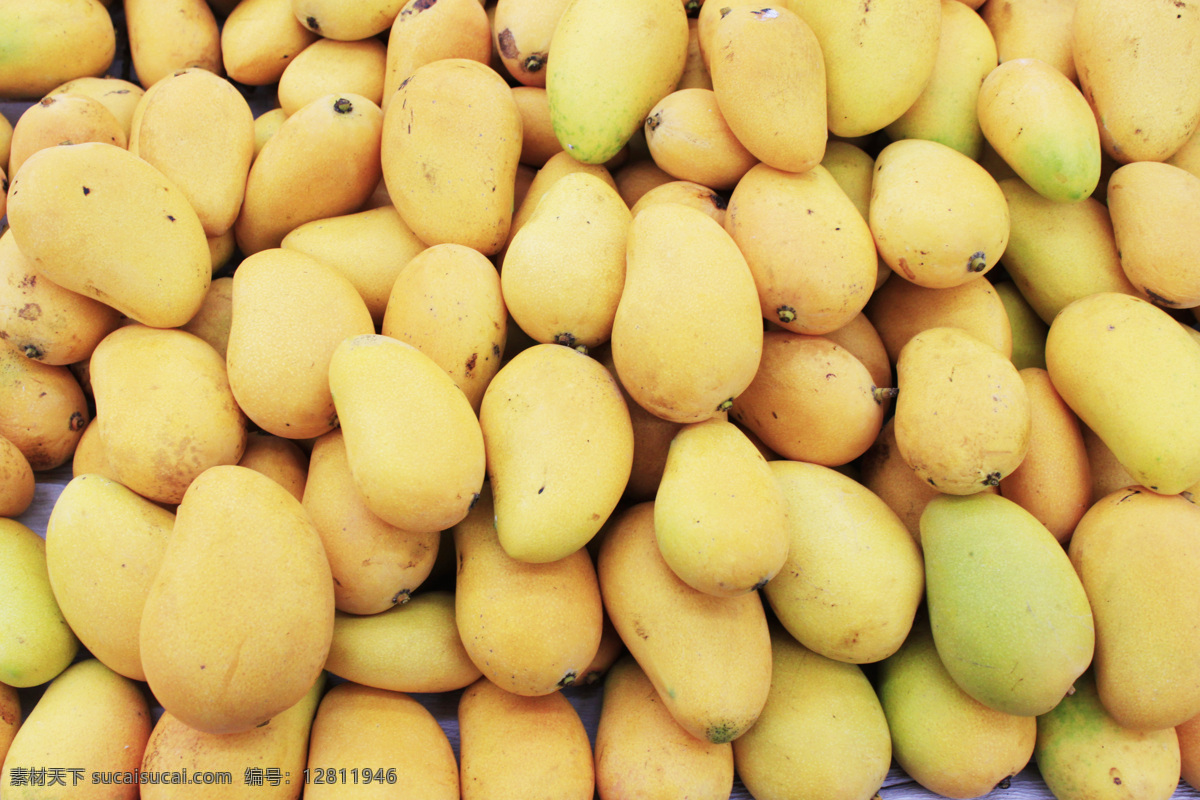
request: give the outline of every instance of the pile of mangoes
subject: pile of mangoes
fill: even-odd
[[[0,126],[0,566],[0,795],[11,797],[729,798],[736,780],[757,800],[872,798],[895,763],[932,794],[978,798],[1033,763],[1056,798],[1166,798],[1200,783],[1200,418],[1200,6],[1181,0],[707,0],[0,0],[0,99],[20,113]],[[42,479],[68,473],[43,533],[20,523]],[[604,681],[598,724],[588,731],[563,688]],[[458,748],[420,696],[456,697]]]

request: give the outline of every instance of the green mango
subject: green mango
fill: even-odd
[[[1092,614],[1084,589],[1061,545],[1041,522],[1014,502],[997,495],[982,493],[966,496],[940,495],[929,502],[919,520],[926,575],[927,602],[936,649],[952,678],[968,694],[991,708],[1016,715],[1035,716],[1053,708],[1091,661],[1096,641]]]
[[[1037,314],[1013,281],[1003,281],[995,284],[994,288],[1001,300],[1009,321],[1012,334],[1012,363],[1019,370],[1029,367],[1045,369],[1045,343],[1049,327]]]
[[[0,608],[5,609],[0,616],[0,682],[18,688],[37,686],[54,678],[71,664],[79,648],[79,641],[62,614],[52,590],[46,560],[44,539],[17,520],[0,518]]]
[[[1052,710],[1037,718],[1037,737],[1034,756],[1045,784],[1057,800],[1100,800],[1134,798],[1141,800],[1164,800],[1172,796],[1180,780],[1181,762],[1178,736],[1175,729],[1136,730],[1119,725],[1108,713],[1100,701],[1091,670],[1076,680],[1074,693],[1066,697]]]
[[[1032,757],[1036,735],[1036,718],[1003,713],[979,703],[956,685],[937,654],[927,616],[919,614],[906,640],[897,652],[880,663],[877,673],[877,692],[890,729],[894,758],[909,776],[927,789],[948,798],[974,798],[988,793],[1000,782],[1022,770]]]

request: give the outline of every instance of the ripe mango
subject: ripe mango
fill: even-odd
[[[54,596],[48,573],[44,540],[29,528],[16,520],[0,519],[0,549],[3,580],[1,584],[5,611],[0,642],[0,682],[12,687],[23,688],[43,684],[58,675],[71,664],[79,648],[79,641],[66,622]]]
[[[1038,520],[1015,503],[997,495],[982,493],[966,496],[940,495],[929,502],[921,516],[920,528],[925,567],[927,604],[937,652],[954,681],[968,694],[990,708],[1016,715],[1035,716],[1053,709],[1091,662],[1095,641],[1093,618],[1087,595],[1062,546]]]
[[[1200,345],[1166,312],[1135,296],[1103,292],[1081,298],[1059,312],[1051,325],[1046,344],[1047,369],[1056,390],[1086,426],[1096,432],[1138,483],[1163,494],[1178,493],[1200,480],[1200,370]]]
[[[0,97],[7,99],[37,99],[61,84],[78,77],[102,75],[112,64],[116,49],[116,37],[112,19],[104,4],[98,0],[55,0],[51,2],[28,3],[23,0],[5,0],[0,6],[0,30],[4,31],[0,49],[5,53],[0,65]]]
[[[140,632],[142,662],[149,685],[163,707],[189,726],[210,733],[234,733],[255,728],[296,703],[310,689],[323,668],[332,635],[334,611],[333,582],[319,536],[298,500],[271,479],[242,466],[221,466],[209,469],[193,481],[178,507],[175,527],[145,603]]]

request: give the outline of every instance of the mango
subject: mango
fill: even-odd
[[[277,92],[280,107],[290,116],[309,102],[329,93],[349,92],[365,97],[382,108],[387,48],[384,43],[376,39],[345,41],[323,38],[301,51],[288,65],[280,77]]]
[[[167,503],[179,503],[192,480],[211,466],[238,463],[246,444],[246,419],[231,390],[224,362],[211,346],[186,331],[130,325],[117,329],[98,345],[91,361],[91,377],[105,454],[121,483],[150,500]]]
[[[1145,730],[1175,727],[1200,713],[1200,636],[1188,622],[1200,601],[1200,592],[1189,576],[1200,558],[1194,532],[1200,524],[1200,509],[1184,497],[1155,494],[1140,487],[1126,487],[1110,494],[1091,506],[1076,527],[1068,552],[1095,613],[1096,650],[1093,668],[1098,695],[1110,717],[1123,727]]]
[[[22,720],[22,712],[19,694],[15,688],[4,684],[0,684],[0,765],[4,760]]]
[[[35,785],[28,777],[23,781],[14,780],[14,768],[30,769],[60,770],[66,794],[88,800],[138,800],[139,788],[133,777],[137,775],[152,724],[149,706],[140,686],[135,682],[117,674],[95,659],[88,658],[71,665],[50,683],[17,732],[8,751],[0,777],[6,799],[37,800],[46,796],[46,786]]]
[[[0,639],[0,682],[15,688],[37,686],[53,679],[71,664],[79,648],[79,641],[67,623],[55,598],[48,574],[45,541],[32,530],[16,520],[0,518],[0,544],[4,557],[0,562],[3,568],[4,615],[1,619],[3,635]]]
[[[689,181],[673,181],[658,186],[642,195],[634,206],[630,208],[631,215],[635,215],[648,205],[657,203],[674,202],[692,206],[712,217],[719,224],[724,225],[727,205],[727,199],[714,190],[700,184]]]
[[[291,0],[292,11],[297,19],[310,30],[328,39],[351,41],[363,40],[377,35],[388,29],[404,4],[401,0],[373,0],[348,6],[336,0]]]
[[[1073,82],[1077,78],[1072,47],[1073,34],[1072,26],[1076,0],[1000,0],[976,8],[993,35],[1000,63],[1019,58],[1036,58],[1051,65]]]
[[[329,367],[334,350],[347,337],[374,333],[375,329],[367,306],[351,283],[337,271],[300,252],[273,247],[246,257],[233,275],[232,312],[226,359],[230,389],[248,418],[264,430],[289,439],[315,438],[333,429],[337,423],[334,401],[330,388]]]
[[[918,139],[903,139],[887,145],[876,157],[869,212],[869,224],[881,257],[903,278],[928,288],[948,288],[979,278],[997,264],[1009,238],[1009,216],[1004,197],[995,180],[983,167],[958,151],[937,142]]]
[[[663,559],[655,539],[653,502],[634,505],[615,516],[602,534],[597,559],[597,572],[606,611],[621,638],[653,684],[669,713],[691,736],[717,744],[732,741],[745,733],[759,716],[772,685],[771,640],[761,598],[756,591],[732,597],[718,597],[694,590],[678,578]]]
[[[461,797],[458,764],[449,740],[430,711],[408,694],[367,687],[352,683],[343,683],[331,688],[322,699],[313,723],[308,757],[309,785],[305,786],[305,797],[314,800],[346,797],[350,793],[364,800],[382,800],[396,795],[396,786],[402,786],[407,795],[432,800],[456,800]],[[349,775],[354,768],[360,770],[358,784],[340,782],[342,769]],[[362,736],[364,730],[373,731],[371,736]],[[364,777],[369,767],[371,779]]]
[[[628,409],[612,374],[597,361],[567,346],[539,343],[517,354],[496,374],[484,394],[479,415],[495,508],[495,527],[501,547],[513,559],[537,563],[556,561],[580,549],[598,532],[618,504],[630,474],[633,455],[633,432]]]
[[[891,762],[892,751],[886,718],[874,689],[859,666],[832,660],[806,649],[781,628],[771,628],[772,669],[771,689],[759,719],[744,735],[733,741],[735,769],[752,796],[761,800],[782,800],[793,796],[825,800],[840,798],[871,799],[882,785]]]
[[[564,150],[583,163],[602,164],[617,154],[641,126],[647,114],[658,101],[674,90],[682,76],[687,54],[688,38],[687,16],[678,0],[577,0],[564,9],[551,38],[546,71],[546,85],[555,133]]]
[[[492,28],[494,50],[511,76],[524,86],[545,88],[546,83],[546,66],[549,54],[549,48],[557,23],[570,0],[505,0],[496,4]]]
[[[0,49],[6,54],[0,64],[0,97],[7,99],[37,99],[61,84],[78,77],[102,75],[112,65],[116,49],[116,37],[112,19],[104,4],[96,0],[61,0],[32,4],[18,0],[5,0],[0,6],[0,29],[5,33]]]
[[[747,170],[759,162],[732,131],[719,108],[715,94],[711,89],[693,87],[679,89],[667,95],[652,108],[646,119],[644,130],[647,146],[654,161],[667,172],[681,179],[723,190],[732,188]]]
[[[67,143],[100,142],[123,148],[127,147],[127,135],[118,120],[104,105],[92,98],[68,93],[48,96],[25,110],[17,120],[13,130],[9,154],[8,174],[15,176],[28,157],[39,150]]]
[[[595,733],[595,778],[600,798],[634,796],[657,800],[690,797],[696,800],[726,800],[732,792],[734,775],[732,745],[728,743],[713,743],[697,739],[681,727],[668,712],[649,678],[633,658],[627,655],[612,665],[605,678],[603,697]]]
[[[0,516],[12,518],[19,516],[29,508],[35,496],[35,478],[29,462],[14,443],[5,437],[0,436]]]
[[[1137,297],[1103,291],[1080,299],[1060,311],[1051,324],[1046,346],[1047,369],[1057,392],[1087,427],[1095,431],[1138,483],[1163,494],[1178,493],[1200,480],[1200,429],[1193,422],[1200,411],[1200,348],[1184,329],[1162,310]]]
[[[857,482],[827,467],[797,461],[777,460],[768,465],[781,490],[787,509],[788,556],[781,571],[762,590],[777,618],[798,642],[828,658],[858,664],[880,661],[895,652],[906,639],[924,592],[924,569],[921,552],[898,516],[877,496]]]
[[[898,392],[895,415],[895,438],[903,458],[922,478],[941,491],[963,496],[997,484],[1019,466],[1029,448],[1031,417],[1029,395],[1015,367],[1001,352],[958,328],[936,327],[915,334],[902,349],[896,365]]]
[[[83,95],[96,100],[106,107],[120,123],[127,139],[131,132],[132,117],[145,90],[134,82],[106,74],[98,77],[92,76],[79,77],[62,84],[47,92],[47,97],[62,94]],[[5,163],[0,157],[0,166]],[[0,145],[3,138],[0,134]]]
[[[672,439],[654,505],[654,527],[661,554],[674,573],[694,589],[719,596],[735,596],[765,586],[780,570],[788,554],[785,499],[765,459],[751,441],[731,422],[718,418],[684,426]]]
[[[260,431],[255,431],[248,434],[246,447],[238,465],[247,467],[268,476],[286,489],[298,500],[302,500],[306,482],[309,454],[294,441]]]
[[[386,111],[397,90],[420,66],[446,58],[464,58],[492,67],[493,50],[488,12],[481,3],[464,0],[446,0],[436,3],[409,0],[403,2],[391,25],[387,41],[382,108]]]
[[[1077,681],[1076,691],[1047,713],[1038,717],[1035,757],[1041,775],[1048,789],[1060,799],[1137,797],[1149,800],[1164,800],[1174,794],[1180,780],[1181,766],[1179,740],[1174,728],[1145,730],[1124,727],[1112,718],[1099,698],[1092,674],[1088,671]]]
[[[35,472],[49,470],[62,465],[70,459],[91,417],[87,398],[74,374],[68,367],[44,364],[29,358],[6,343],[0,344],[0,434],[13,443]]]
[[[439,533],[435,530],[405,530],[390,524],[371,511],[356,483],[348,459],[343,432],[339,427],[318,438],[313,444],[302,502],[320,535],[335,583],[335,604],[338,609],[353,614],[375,614],[405,602],[430,574],[439,550]]]
[[[1032,759],[1037,733],[1037,718],[1013,715],[992,709],[972,698],[955,683],[937,653],[927,617],[921,613],[901,648],[879,665],[877,684],[878,695],[888,723],[895,760],[909,776],[930,791],[948,798],[974,798],[990,793],[999,783],[1019,773]]]
[[[213,784],[189,783],[185,784],[143,783],[140,788],[140,800],[168,800],[172,798],[194,798],[201,800],[263,798],[267,800],[297,800],[302,790],[303,772],[307,762],[308,738],[318,703],[326,686],[326,678],[322,673],[305,695],[292,706],[261,726],[237,734],[210,734],[191,728],[166,711],[161,714],[151,733],[142,758],[141,770],[148,775],[181,774],[185,769],[190,776],[206,772],[228,772],[233,779],[233,783]],[[264,774],[260,783],[247,780],[248,766],[280,771],[278,783]]]
[[[1024,716],[1038,716],[1055,707],[1091,662],[1095,644],[1093,614],[1085,590],[1060,544],[1036,518],[1013,502],[997,495],[980,493],[968,496],[941,495],[928,502],[919,522],[924,556],[927,603],[936,650],[954,682],[973,698],[997,711]]]
[[[886,421],[876,440],[857,463],[862,484],[881,499],[899,517],[914,540],[920,545],[919,518],[928,502],[942,493],[920,477],[904,460],[896,443],[895,432],[895,416]]]
[[[46,563],[52,589],[65,619],[85,647],[111,670],[134,680],[146,680],[140,656],[139,633],[143,609],[174,526],[175,515],[140,496],[124,486],[99,475],[82,475],[71,480],[59,494],[46,526]]]
[[[535,341],[593,348],[609,340],[626,273],[625,254],[631,212],[613,186],[592,174],[577,172],[563,176],[548,188],[520,229],[513,236],[503,258],[500,275],[504,303],[516,323]]]
[[[741,249],[753,275],[763,317],[794,333],[823,334],[845,325],[864,308],[876,285],[878,261],[869,225],[830,172],[818,164],[800,174],[785,172],[764,163],[751,168],[738,182],[729,198],[724,227]]]
[[[528,697],[510,693],[482,677],[463,692],[458,703],[457,718],[460,735],[460,776],[463,800],[487,800],[502,795],[552,797],[564,800],[591,800],[595,790],[594,767],[591,744],[579,714],[565,696],[558,692],[536,697]]]
[[[1045,341],[1049,327],[1039,316],[1011,279],[998,282],[992,286],[1002,302],[1008,319],[1013,341],[1011,361],[1019,370],[1030,368],[1045,369]]]
[[[182,329],[199,337],[208,343],[225,359],[227,353],[229,332],[231,326],[232,308],[232,276],[223,276],[212,281],[200,308],[195,315]]]
[[[1200,717],[1195,717],[1175,728],[1181,755],[1181,778],[1194,789],[1200,782],[1200,735]]]
[[[484,676],[504,691],[525,696],[544,696],[573,683],[596,655],[601,637],[603,614],[600,590],[590,555],[582,547],[551,562],[527,563],[505,553],[494,524],[496,513],[486,490],[465,520],[452,528],[458,563],[454,597],[457,625],[464,649]]]
[[[221,73],[222,68],[221,35],[213,9],[203,0],[131,0],[124,8],[132,65],[142,86],[147,89],[177,71],[192,68],[201,69],[211,74]]]
[[[415,347],[383,335],[368,334],[347,338],[335,349],[329,364],[329,382],[342,430],[350,469],[369,509],[397,528],[414,531],[444,530],[462,520],[478,497],[485,475],[484,439],[479,422],[464,394],[441,367]]]
[[[401,218],[425,244],[455,243],[476,249],[484,255],[494,255],[505,244],[512,220],[515,176],[521,150],[521,118],[507,83],[488,66],[466,58],[446,58],[418,67],[393,94],[383,123],[381,156],[384,182]]]
[[[83,143],[40,150],[26,161],[19,176],[12,179],[8,196],[8,217],[18,247],[40,273],[61,286],[97,300],[138,321],[154,327],[174,327],[186,323],[198,310],[211,279],[211,258],[202,224],[184,193],[157,169],[124,149],[107,143]]]
[[[251,730],[295,704],[310,689],[323,668],[332,635],[334,611],[333,582],[319,536],[298,500],[272,480],[246,467],[222,466],[208,469],[192,483],[178,507],[175,527],[146,600],[140,627],[142,662],[149,686],[164,708],[190,727],[214,734]]]
[[[292,58],[320,37],[302,25],[292,12],[291,0],[246,0],[237,4],[228,14],[221,28],[221,50],[224,69],[231,80],[253,86],[277,83]]]
[[[699,422],[727,409],[754,377],[762,354],[762,319],[753,274],[733,238],[705,213],[676,203],[647,207],[631,222],[627,243],[626,281],[614,320],[611,342],[614,364],[622,384],[637,403],[657,415],[676,422]],[[675,313],[679,308],[688,308],[688,314]]]
[[[393,691],[429,693],[457,691],[476,681],[482,674],[471,660],[462,642],[456,622],[454,593],[446,590],[432,590],[417,594],[403,603],[376,614],[357,615],[339,611],[335,615],[333,636],[325,668],[330,673],[355,683]]]

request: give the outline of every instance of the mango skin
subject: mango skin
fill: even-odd
[[[79,641],[66,622],[54,596],[47,569],[44,540],[30,529],[16,520],[0,519],[0,548],[3,579],[3,615],[0,619],[0,644],[0,682],[12,687],[23,688],[43,684],[58,675],[71,664],[79,648]]]
[[[1099,698],[1110,716],[1120,725],[1141,730],[1162,729],[1179,725],[1200,713],[1200,635],[1191,623],[1200,607],[1200,591],[1191,577],[1200,563],[1200,547],[1195,543],[1200,532],[1200,509],[1182,496],[1154,494],[1139,487],[1126,487],[1095,502],[1075,527],[1068,553],[1087,593],[1095,614],[1096,648],[1093,669]]]
[[[115,30],[108,11],[99,0],[70,0],[66,2],[27,3],[22,0],[5,0],[0,6],[0,28],[4,33],[0,43],[0,99],[37,99],[61,84],[78,77],[102,75],[112,65],[116,48]]]
[[[1123,294],[1102,292],[1077,300],[1058,313],[1050,327],[1046,347],[1047,369],[1056,390],[1087,427],[1096,432],[1138,483],[1163,494],[1176,494],[1200,480],[1200,426],[1194,424],[1200,413],[1200,347],[1172,317],[1143,299]]]
[[[1096,641],[1093,616],[1086,592],[1060,544],[1028,511],[998,495],[983,493],[962,497],[944,494],[931,500],[920,517],[920,529],[925,565],[927,602],[935,645],[948,672],[965,692],[988,707],[1011,714],[1034,716],[1047,712],[1059,702],[1091,662]]]
[[[300,503],[286,490],[267,477],[243,466],[217,466],[206,471],[191,484],[178,508],[174,531],[148,595],[141,622],[140,643],[147,681],[162,706],[191,727],[216,734],[251,730],[299,701],[320,675],[330,646],[334,614],[333,581],[319,536]]]
[[[682,4],[673,0],[576,0],[563,11],[551,39],[546,70],[546,85],[554,130],[564,150],[580,162],[600,165],[613,157],[628,142],[655,104],[676,88],[684,70],[688,44],[687,17]]]
[[[40,272],[57,284],[104,303],[148,326],[169,328],[185,324],[200,307],[211,279],[211,257],[201,221],[180,189],[155,168],[124,149],[100,142],[47,148],[31,156],[11,183],[8,195],[8,218],[18,247]]]
[[[1179,739],[1175,729],[1135,730],[1120,725],[1107,712],[1098,695],[1093,675],[1089,670],[1075,682],[1075,692],[1037,720],[1037,741],[1034,756],[1046,786],[1057,799],[1076,800],[1138,797],[1148,800],[1165,800],[1173,795],[1179,783],[1181,768]]]

